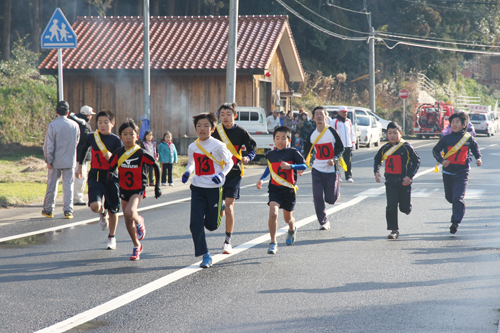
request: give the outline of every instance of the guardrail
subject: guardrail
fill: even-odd
[[[471,105],[481,105],[481,102],[480,97],[470,96],[457,96],[456,98],[455,107],[458,109],[467,109],[468,111],[468,106]]]
[[[413,81],[417,81],[417,85],[419,90],[421,91],[425,91],[429,96],[435,99],[436,99],[436,91],[437,87],[435,83],[431,80],[424,74],[420,73],[403,73],[403,80],[406,80],[406,77],[408,77]]]

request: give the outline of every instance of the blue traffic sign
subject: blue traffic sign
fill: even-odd
[[[41,36],[41,49],[67,48],[77,48],[77,39],[76,35],[68,21],[64,15],[60,8],[56,8],[56,9],[49,22],[47,26]]]

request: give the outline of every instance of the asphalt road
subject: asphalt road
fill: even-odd
[[[372,170],[373,158],[378,148],[362,148],[354,153],[353,184],[341,183],[341,201],[329,207],[332,229],[321,232],[314,214],[310,173],[300,178],[295,216],[299,227],[296,244],[286,247],[283,234],[279,238],[278,255],[268,255],[267,191],[254,188],[263,168],[248,169],[243,182],[242,198],[236,202],[236,225],[233,240],[234,255],[220,255],[224,234],[224,223],[218,231],[207,233],[208,244],[214,259],[214,267],[202,270],[198,266],[201,258],[195,258],[189,227],[189,190],[186,185],[166,188],[161,199],[147,198],[141,205],[147,228],[143,254],[138,262],[129,261],[132,245],[121,218],[117,233],[118,247],[114,252],[105,250],[107,233],[100,230],[96,216],[86,208],[77,210],[74,221],[63,220],[60,213],[53,219],[39,218],[38,213],[21,210],[13,219],[3,219],[0,211],[0,332],[62,331],[81,332],[262,332],[290,331],[303,332],[497,332],[500,313],[500,181],[498,175],[500,160],[500,140],[496,137],[477,137],[483,156],[483,167],[472,167],[466,199],[466,215],[456,235],[449,234],[451,207],[444,198],[441,175],[428,171],[436,165],[430,151],[436,140],[411,140],[422,160],[418,177],[414,180],[412,196],[413,212],[408,216],[400,214],[400,239],[388,241],[385,218],[386,201],[383,184],[375,183]],[[280,214],[280,228],[287,229]]]

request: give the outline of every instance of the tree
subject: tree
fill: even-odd
[[[2,39],[2,60],[7,61],[10,59],[10,46],[11,24],[12,4],[12,0],[4,0],[3,26]]]

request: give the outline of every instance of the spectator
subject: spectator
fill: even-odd
[[[289,110],[287,114],[283,117],[283,125],[289,128],[291,132],[292,136],[291,147],[295,147],[295,143],[296,139],[294,133],[295,135],[295,127],[293,117],[293,111],[291,110]]]
[[[76,114],[72,113],[69,114],[68,118],[74,120],[79,125],[80,133],[80,137],[77,148],[77,154],[80,153],[84,154],[86,156],[83,164],[82,165],[82,171],[80,177],[75,177],[74,186],[74,205],[86,205],[86,203],[83,199],[84,191],[87,181],[87,162],[91,161],[91,157],[90,148],[85,151],[85,145],[87,138],[88,134],[92,133],[92,129],[89,122],[95,114],[92,107],[85,105],[80,109],[80,113]]]
[[[280,111],[279,115],[280,119],[279,117],[280,122],[280,126],[284,126],[284,121],[285,113],[284,111]]]
[[[347,167],[347,171],[345,171],[345,177],[347,182],[353,182],[351,166],[351,162],[352,152],[355,148],[356,136],[355,138],[354,128],[351,122],[347,117],[348,109],[344,106],[340,106],[338,110],[338,114],[336,118],[332,120],[331,125],[333,128],[337,130],[344,146],[343,158],[345,162]]]
[[[271,115],[266,118],[267,124],[267,129],[269,132],[273,132],[275,127],[280,126],[279,110],[274,110],[272,115]]]
[[[77,150],[77,145],[79,141],[80,133],[79,127],[74,121],[70,121],[67,117],[69,113],[69,104],[65,101],[61,101],[57,103],[56,110],[58,117],[53,121],[49,123],[43,147],[44,154],[48,169],[48,175],[47,188],[43,206],[42,215],[52,218],[55,205],[55,200],[57,196],[58,185],[59,179],[62,173],[64,206],[63,209],[65,218],[69,219],[73,218],[73,188],[74,184]]]
[[[314,126],[313,125],[307,118],[307,114],[305,112],[301,114],[297,127],[300,128],[300,136],[303,141],[307,140],[308,137],[310,133],[314,130]]]

